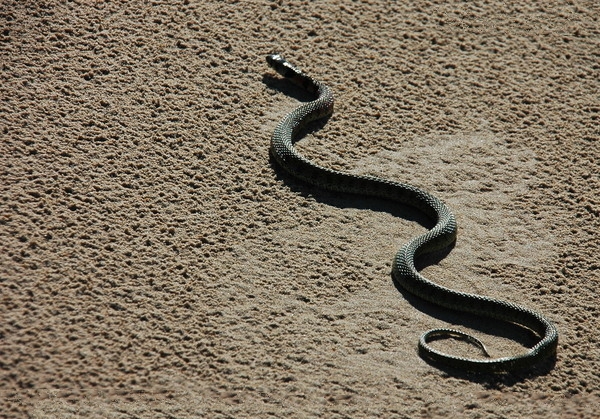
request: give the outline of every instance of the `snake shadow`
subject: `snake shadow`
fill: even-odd
[[[264,73],[262,79],[263,84],[273,92],[277,91],[295,99],[301,102],[308,102],[314,100],[317,96],[297,86],[285,78],[277,77]]]
[[[303,196],[340,209],[354,208],[385,212],[393,216],[417,223],[429,231],[436,223],[420,211],[410,206],[388,200],[347,193],[329,191],[314,187],[294,177],[281,168],[269,153],[269,162],[278,180],[284,183],[290,190]],[[444,308],[426,301],[408,292],[390,276],[394,286],[410,305],[429,316],[453,325],[458,324],[485,334],[504,338],[515,341],[528,348],[533,346],[539,339],[532,331],[517,324],[480,317]],[[505,373],[470,373],[448,366],[427,361],[450,376],[467,380],[481,384],[488,388],[499,388],[514,385],[534,377],[548,374],[554,367],[557,358],[553,357],[522,371]],[[314,96],[284,79],[277,78],[264,74],[263,81],[268,87],[281,92],[301,102],[314,101]],[[429,266],[437,264],[447,256],[456,245],[455,241],[444,249],[418,257],[415,261],[416,268],[420,271]],[[307,124],[299,133],[294,140],[295,144],[306,136],[323,128],[331,117],[327,117]]]

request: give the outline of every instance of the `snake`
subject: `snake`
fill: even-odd
[[[309,160],[296,150],[294,144],[300,132],[311,122],[329,117],[333,114],[334,98],[332,91],[326,84],[312,78],[278,54],[266,55],[266,61],[278,74],[315,97],[312,101],[304,102],[286,115],[276,126],[271,139],[269,153],[279,167],[294,178],[323,190],[383,199],[413,208],[423,213],[431,220],[433,227],[426,232],[412,239],[402,246],[393,259],[391,275],[394,282],[407,292],[434,305],[488,319],[492,321],[505,322],[527,329],[535,334],[537,343],[520,354],[502,357],[491,357],[484,344],[477,338],[465,332],[450,328],[441,328],[430,330],[422,334],[418,342],[418,354],[425,361],[440,368],[448,367],[471,373],[504,373],[530,369],[547,359],[556,356],[558,341],[558,331],[552,322],[538,312],[514,303],[476,294],[458,291],[438,284],[426,278],[415,267],[415,258],[446,249],[456,241],[457,223],[454,214],[442,200],[418,187],[374,176],[352,174],[321,166]],[[430,341],[449,338],[463,340],[478,347],[484,355],[473,358],[451,355],[432,347]]]

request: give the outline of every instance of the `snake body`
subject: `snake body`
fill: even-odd
[[[414,186],[372,176],[362,176],[346,173],[317,165],[298,153],[293,145],[294,138],[307,123],[332,115],[334,99],[330,88],[302,72],[279,55],[274,54],[266,57],[268,64],[281,75],[316,96],[316,100],[300,105],[281,120],[274,131],[271,142],[270,153],[279,166],[291,175],[307,183],[326,190],[381,198],[413,207],[426,214],[436,224],[429,231],[411,240],[400,249],[393,260],[392,277],[395,282],[407,291],[429,302],[446,308],[520,325],[533,331],[538,336],[538,342],[524,353],[500,358],[490,358],[484,345],[475,337],[454,329],[435,329],[424,333],[419,340],[418,351],[422,358],[432,363],[473,372],[503,372],[528,369],[545,359],[556,354],[558,339],[558,333],[554,325],[541,314],[516,304],[475,294],[460,292],[434,283],[419,273],[415,266],[415,257],[446,248],[455,241],[457,230],[456,220],[448,206],[435,196]],[[430,346],[429,341],[450,337],[468,341],[479,347],[488,358],[467,358],[446,354]]]

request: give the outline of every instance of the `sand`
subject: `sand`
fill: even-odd
[[[596,1],[540,2],[538,6],[494,0],[435,4],[430,2],[136,1],[1,2],[0,11],[0,297],[0,418],[301,418],[424,417],[505,418],[600,417],[599,285],[600,279],[599,15]],[[389,204],[321,192],[281,174],[268,159],[269,136],[279,120],[307,95],[279,80],[266,65],[264,55],[277,51],[332,87],[337,99],[333,117],[307,134],[297,147],[318,163],[356,173],[369,173],[418,185],[443,199],[454,210],[460,227],[456,245],[446,257],[423,269],[426,275],[445,285],[513,301],[545,313],[561,333],[557,359],[528,371],[501,376],[479,376],[439,370],[420,359],[415,348],[420,334],[433,327],[457,327],[479,336],[495,357],[517,353],[533,340],[516,327],[448,312],[406,297],[394,286],[389,273],[394,253],[410,238],[425,231],[420,216]],[[474,347],[446,339],[435,343],[441,350],[478,356]]]

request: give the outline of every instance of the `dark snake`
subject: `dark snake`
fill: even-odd
[[[276,127],[271,140],[270,154],[285,171],[297,179],[326,190],[386,199],[415,208],[428,216],[436,224],[429,231],[411,240],[400,249],[393,260],[392,277],[395,282],[408,292],[426,301],[442,307],[519,325],[533,331],[538,339],[537,343],[522,354],[498,358],[491,358],[482,342],[467,333],[452,329],[434,329],[423,334],[418,342],[419,355],[428,362],[472,372],[495,373],[529,369],[543,360],[557,354],[558,332],[554,325],[541,314],[516,304],[484,296],[456,291],[432,282],[419,273],[415,266],[415,257],[444,249],[455,241],[457,232],[456,220],[449,208],[438,198],[414,186],[372,176],[362,176],[346,173],[317,165],[298,153],[293,145],[293,140],[307,123],[330,116],[333,111],[334,98],[329,87],[305,74],[278,54],[266,56],[268,64],[281,75],[300,87],[317,96],[316,100],[302,104],[284,117]],[[479,347],[487,358],[473,359],[446,354],[430,346],[428,342],[449,337],[467,341]]]

